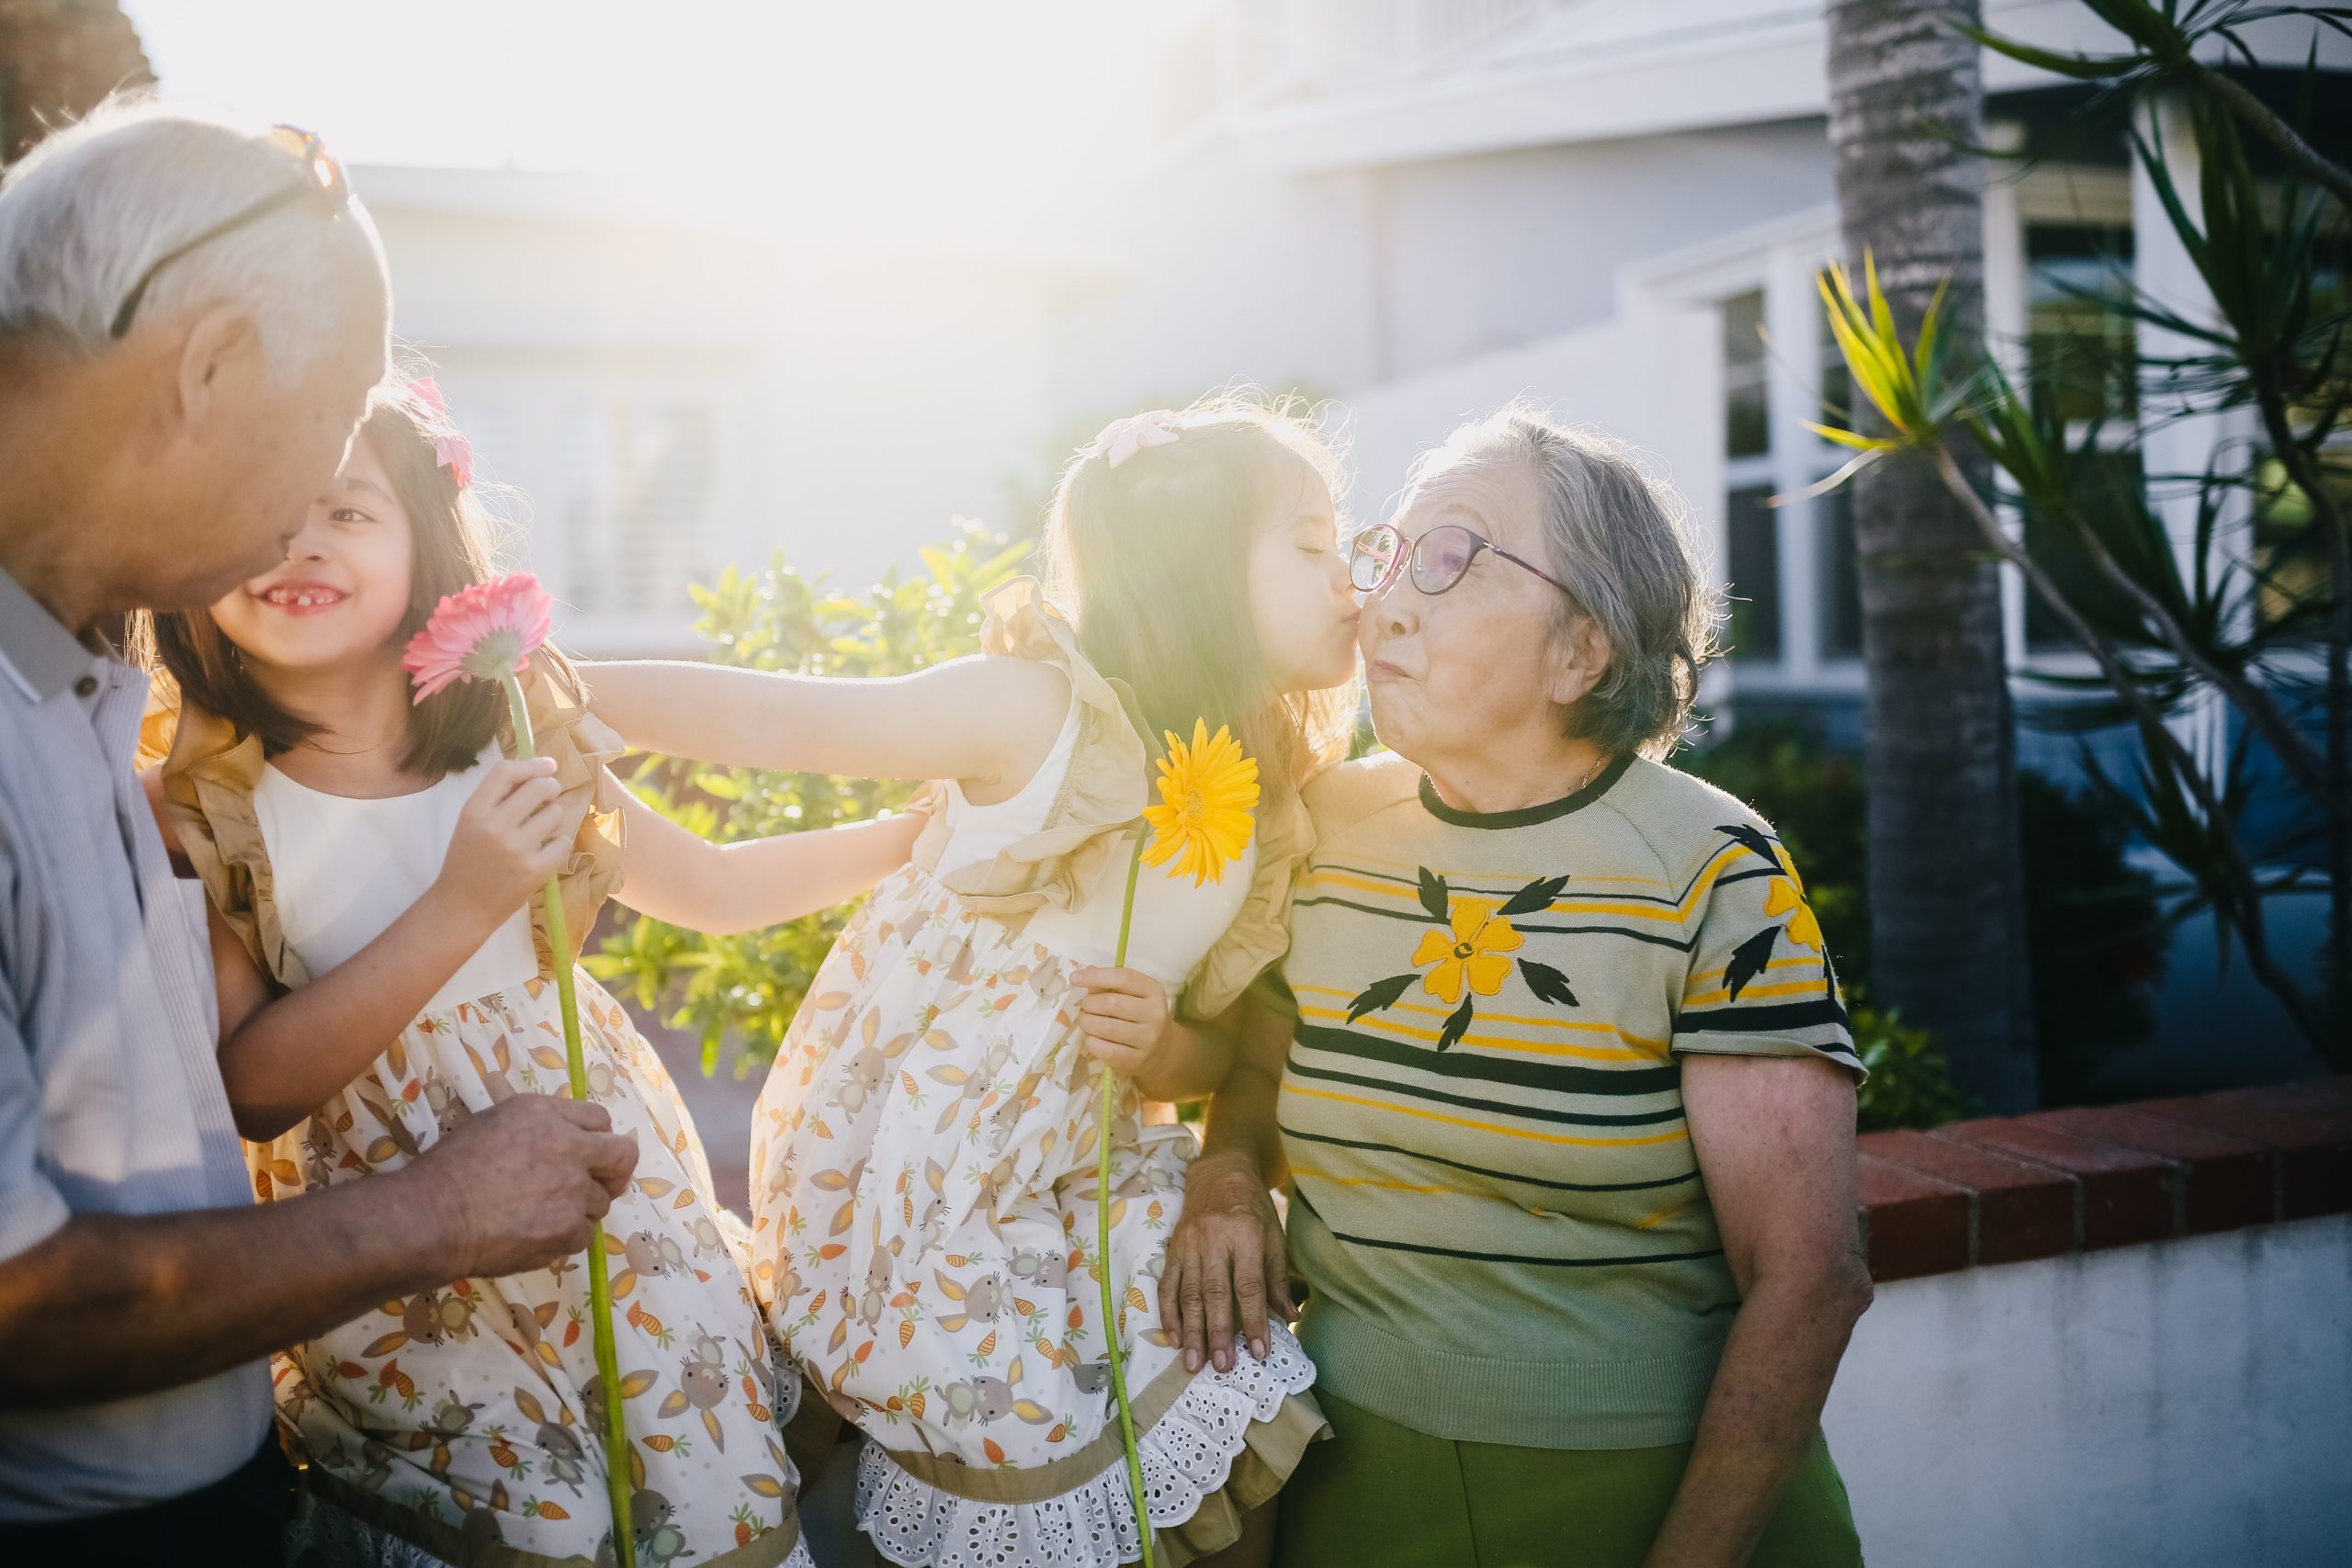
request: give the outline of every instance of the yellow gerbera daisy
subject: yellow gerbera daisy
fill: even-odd
[[[1225,726],[1210,737],[1204,721],[1198,720],[1189,747],[1171,732],[1164,732],[1169,754],[1159,762],[1159,788],[1162,804],[1147,807],[1144,813],[1155,835],[1141,859],[1154,867],[1177,858],[1171,874],[1191,875],[1197,885],[1220,880],[1226,864],[1241,859],[1254,829],[1253,811],[1260,799],[1258,763],[1244,754]]]
[[[1462,998],[1464,982],[1479,996],[1497,995],[1510,974],[1513,961],[1504,955],[1523,946],[1523,939],[1507,918],[1497,916],[1497,903],[1458,897],[1450,907],[1450,931],[1425,931],[1411,961],[1415,967],[1435,964],[1422,982],[1428,993],[1451,1005]]]

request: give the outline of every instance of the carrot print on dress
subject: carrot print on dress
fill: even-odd
[[[277,1416],[316,1489],[347,1514],[442,1562],[521,1568],[616,1562],[603,1443],[603,1386],[592,1351],[586,1269],[570,1257],[523,1274],[456,1280],[395,1300],[288,1350],[277,1361]],[[796,1479],[777,1438],[800,1387],[770,1338],[742,1258],[729,1243],[694,1123],[658,1057],[614,999],[582,973],[575,976],[587,1093],[639,1147],[636,1170],[603,1222],[612,1279],[635,1557],[718,1568],[807,1564],[794,1506]],[[568,1093],[559,1000],[526,915],[485,949],[505,965],[479,994],[436,995],[353,1082],[275,1141],[247,1147],[258,1195],[279,1200],[398,1170],[466,1120],[520,1092]],[[259,746],[189,715],[173,761],[203,810],[182,818],[182,838],[232,926],[277,932],[281,984],[306,982],[304,950],[321,914],[350,904],[349,879],[334,846],[386,830],[387,809],[436,810],[433,790],[386,805],[304,794],[264,765]],[[603,768],[576,711],[538,716],[541,737],[582,792]],[[462,802],[472,783],[462,772],[435,786]],[[594,856],[582,856],[573,880],[594,879]]]

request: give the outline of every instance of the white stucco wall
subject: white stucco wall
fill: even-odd
[[[2352,1552],[2352,1216],[2337,1216],[1883,1284],[1845,1359],[1824,1420],[1873,1568],[2296,1568],[2343,1563]]]

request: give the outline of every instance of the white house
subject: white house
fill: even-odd
[[[1849,736],[1862,677],[1851,549],[1839,495],[1809,501],[1798,493],[1838,465],[1837,450],[1802,427],[1819,407],[1826,351],[1814,275],[1838,250],[1819,0],[1172,0],[1157,6],[1157,153],[1133,185],[1126,275],[1114,287],[1077,292],[1055,313],[1050,389],[1063,408],[1114,409],[1175,388],[1247,378],[1334,396],[1353,434],[1359,519],[1375,515],[1400,484],[1410,458],[1462,419],[1524,393],[1648,451],[1693,505],[1735,596],[1734,652],[1708,695],[1718,709],[1806,707]],[[2135,265],[2143,286],[2176,290],[2187,268],[2171,229],[2120,144],[1992,181],[1985,201],[1987,328],[2007,354],[2084,328],[2080,308],[2060,287]],[[2014,143],[2079,96],[2049,76],[1988,53],[1984,63],[1989,138]],[[2048,47],[2101,51],[2120,44],[2078,0],[1988,0],[1987,25]],[[2038,655],[2043,628],[2010,584],[2012,663]],[[2280,65],[2301,67],[2309,23],[2276,49]],[[2352,69],[2352,43],[2323,32],[2323,59]],[[2169,434],[2200,449],[2222,431]]]

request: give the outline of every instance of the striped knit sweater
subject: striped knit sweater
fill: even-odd
[[[1738,1300],[1681,1111],[1679,1056],[1691,1052],[1823,1057],[1860,1073],[1837,981],[1795,871],[1769,827],[1729,795],[1667,766],[1633,759],[1613,765],[1577,795],[1526,810],[1483,816],[1449,809],[1409,765],[1385,756],[1340,768],[1309,790],[1319,845],[1298,884],[1291,947],[1275,997],[1298,1018],[1278,1107],[1294,1187],[1288,1218],[1292,1266],[1311,1290],[1300,1333],[1329,1390],[1379,1415],[1442,1438],[1566,1449],[1645,1448],[1690,1438]]]

